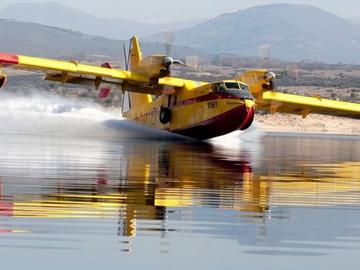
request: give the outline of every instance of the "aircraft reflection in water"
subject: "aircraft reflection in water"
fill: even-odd
[[[177,144],[171,145],[155,143],[145,144],[141,143],[131,149],[126,158],[121,159],[120,170],[120,176],[114,185],[114,180],[109,180],[108,172],[104,169],[98,171],[97,176],[92,185],[81,185],[81,179],[75,179],[70,183],[51,187],[41,196],[15,195],[10,202],[6,194],[2,194],[1,211],[2,215],[21,217],[56,218],[112,218],[120,211],[119,233],[126,236],[136,236],[136,219],[153,220],[165,220],[167,213],[166,207],[182,207],[199,205],[204,206],[220,207],[221,191],[227,192],[235,186],[242,185],[243,181],[250,182],[252,175],[251,165],[246,157],[239,157],[239,160],[233,161],[211,156],[215,154],[211,146],[206,144]]]
[[[4,216],[49,219],[57,218],[98,219],[119,219],[119,236],[134,236],[140,231],[158,231],[164,233],[175,230],[167,227],[166,220],[177,215],[177,211],[184,211],[188,208],[230,209],[236,210],[241,218],[251,222],[263,222],[268,218],[283,218],[283,213],[277,213],[271,209],[277,206],[333,206],[360,205],[360,179],[360,162],[347,162],[345,157],[343,161],[319,164],[314,160],[299,164],[289,161],[290,167],[279,169],[272,156],[265,159],[259,169],[253,168],[250,155],[246,152],[229,157],[223,155],[211,146],[206,144],[178,143],[169,144],[149,142],[132,145],[126,155],[120,158],[120,172],[108,171],[105,167],[97,170],[96,175],[90,184],[85,184],[79,175],[72,179],[41,187],[40,195],[18,194],[7,194],[5,187],[1,186],[0,214]],[[145,220],[161,221],[153,223],[151,228],[138,228],[137,222]],[[270,143],[270,148],[276,147],[276,143]],[[10,232],[21,232],[21,230],[15,230]]]

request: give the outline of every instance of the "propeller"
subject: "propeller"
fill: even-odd
[[[290,79],[294,81],[296,81],[298,80],[300,76],[299,74],[299,70],[296,64],[295,64],[287,66],[284,70],[276,73],[272,72],[267,72],[265,75],[265,80],[268,81],[270,85],[272,90],[276,90],[280,91],[282,89],[277,89],[278,87],[278,79],[284,78],[285,79]]]
[[[276,79],[277,75],[273,72],[269,71],[270,72],[266,72],[264,76],[265,80],[269,82],[275,79]]]
[[[124,59],[125,69],[127,71],[129,70],[130,60],[130,55],[131,51],[130,53],[131,47],[131,40],[130,42],[129,48],[127,51],[126,43],[124,43],[124,48],[123,46],[124,53],[123,51],[124,55]]]
[[[272,91],[276,89],[275,79],[277,78],[277,74],[271,71],[269,71],[264,74],[264,78],[267,83],[262,85],[264,89]]]
[[[175,59],[171,56],[173,51],[174,45],[175,32],[173,31],[165,31],[164,33],[163,31],[165,47],[166,56],[164,56],[163,60],[163,64],[166,69],[167,72],[170,73],[170,70],[171,66],[176,65],[187,67],[191,67],[187,65],[183,61],[176,59]]]
[[[166,55],[171,55],[173,50],[174,44],[173,45],[174,41],[175,35],[174,31],[167,31],[163,32],[164,37],[165,49]]]
[[[171,65],[179,65],[186,66],[186,64],[179,60],[177,60],[169,56],[165,56],[163,60],[163,64],[166,68],[170,68]]]

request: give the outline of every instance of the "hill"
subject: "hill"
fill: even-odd
[[[7,7],[0,11],[0,18],[13,19],[23,22],[30,22],[62,28],[81,32],[86,34],[116,39],[128,39],[134,35],[142,36],[166,30],[177,30],[192,26],[202,21],[202,20],[183,21],[168,23],[157,24],[143,23],[120,18],[109,19],[97,17],[75,9],[53,2],[43,3],[34,4],[30,3],[22,4],[14,4]],[[158,41],[163,41],[163,37],[162,39]]]
[[[354,23],[355,23],[355,24],[360,26],[360,15],[358,16],[357,16],[350,18],[350,21]]]
[[[78,60],[98,58],[109,58],[113,60],[119,60],[123,59],[123,44],[129,41],[123,41],[91,36],[78,32],[32,23],[19,22],[11,20],[0,19],[0,51],[29,55],[47,57],[57,57]],[[143,43],[142,48],[145,55],[149,54],[165,52],[165,45],[160,43]],[[196,54],[195,50],[184,47],[174,47],[174,55],[179,57]]]
[[[349,21],[315,7],[304,5],[277,4],[261,6],[223,15],[183,30],[177,31],[174,42],[178,45],[187,45],[208,53],[231,53],[246,56],[270,56],[281,59],[293,61],[308,60],[329,63],[343,62],[350,63],[360,63],[360,32],[358,26]],[[149,41],[158,40],[161,36],[160,32],[143,39]]]

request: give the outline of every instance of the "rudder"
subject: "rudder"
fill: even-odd
[[[135,36],[131,38],[130,53],[130,71],[135,72],[137,68],[141,63],[142,59],[142,54],[139,42],[137,36],[136,38]],[[139,107],[146,104],[151,103],[152,99],[151,95],[142,94],[136,93],[130,93],[131,106],[134,107]]]

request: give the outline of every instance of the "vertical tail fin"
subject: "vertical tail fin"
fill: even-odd
[[[138,39],[134,36],[131,40],[130,55],[130,71],[136,71],[137,67],[141,64],[142,58],[142,54],[140,46]],[[131,103],[132,108],[137,107],[141,107],[141,106],[152,102],[152,98],[151,95],[148,95],[136,93],[130,93],[130,97]]]
[[[134,70],[140,64],[142,60],[142,53],[140,47],[139,41],[138,41],[137,37],[132,37],[131,41],[130,56],[130,70]]]

